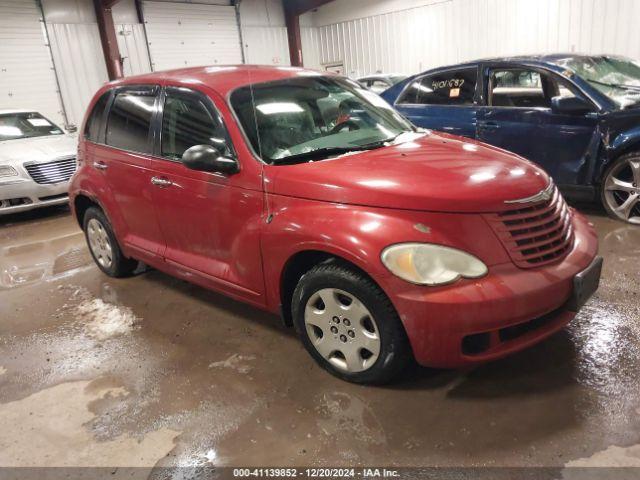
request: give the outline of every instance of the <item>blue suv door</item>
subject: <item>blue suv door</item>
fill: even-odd
[[[558,96],[583,96],[576,87],[553,72],[542,69],[525,66],[501,65],[486,65],[483,69],[486,105],[479,107],[477,115],[477,139],[516,153],[542,166],[559,185],[586,185],[592,183],[593,174],[590,170],[594,164],[588,160],[597,153],[600,144],[597,113],[561,113],[553,110],[551,98]]]
[[[476,88],[478,73],[478,66],[470,66],[462,68],[451,69],[420,76],[408,84],[395,103],[395,108],[417,126],[474,138],[476,134]]]

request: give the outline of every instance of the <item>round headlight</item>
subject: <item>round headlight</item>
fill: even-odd
[[[381,255],[382,263],[395,275],[409,282],[422,285],[439,285],[453,282],[462,277],[467,278],[477,278],[486,275],[488,270],[485,264],[475,257],[465,252],[452,248],[433,244],[415,243],[404,243],[390,246],[384,249]]]

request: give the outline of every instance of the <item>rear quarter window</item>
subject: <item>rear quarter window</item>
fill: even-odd
[[[84,132],[84,135],[86,139],[92,142],[99,143],[103,143],[103,138],[100,138],[102,130],[105,109],[106,109],[110,93],[111,92],[105,92],[98,100],[95,104],[87,121]]]

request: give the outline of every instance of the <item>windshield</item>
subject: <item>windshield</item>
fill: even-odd
[[[619,57],[601,56],[597,57],[576,57],[563,60],[557,63],[572,70],[598,90],[612,100],[621,108],[640,102],[640,64],[627,58]]]
[[[326,77],[304,77],[253,85],[240,88],[231,95],[231,104],[254,149],[265,162],[275,164],[289,163],[327,158],[332,155],[382,146],[406,131],[412,131],[413,127],[378,96],[347,79]]]
[[[63,131],[57,126],[36,112],[27,112],[25,113],[16,113],[0,115],[0,141],[24,138],[63,134]]]

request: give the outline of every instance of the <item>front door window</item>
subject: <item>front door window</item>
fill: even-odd
[[[226,130],[220,119],[210,111],[198,95],[179,92],[174,93],[169,91],[166,97],[164,106],[161,139],[161,152],[162,156],[171,160],[180,161],[184,152],[192,146],[201,145],[210,145],[216,148],[222,156],[232,156]]]
[[[502,70],[493,70],[490,75],[488,105],[499,107],[542,108],[551,108],[551,98],[558,96],[566,97],[575,95],[568,88],[550,75],[542,74],[535,70],[521,69],[506,69]]]

